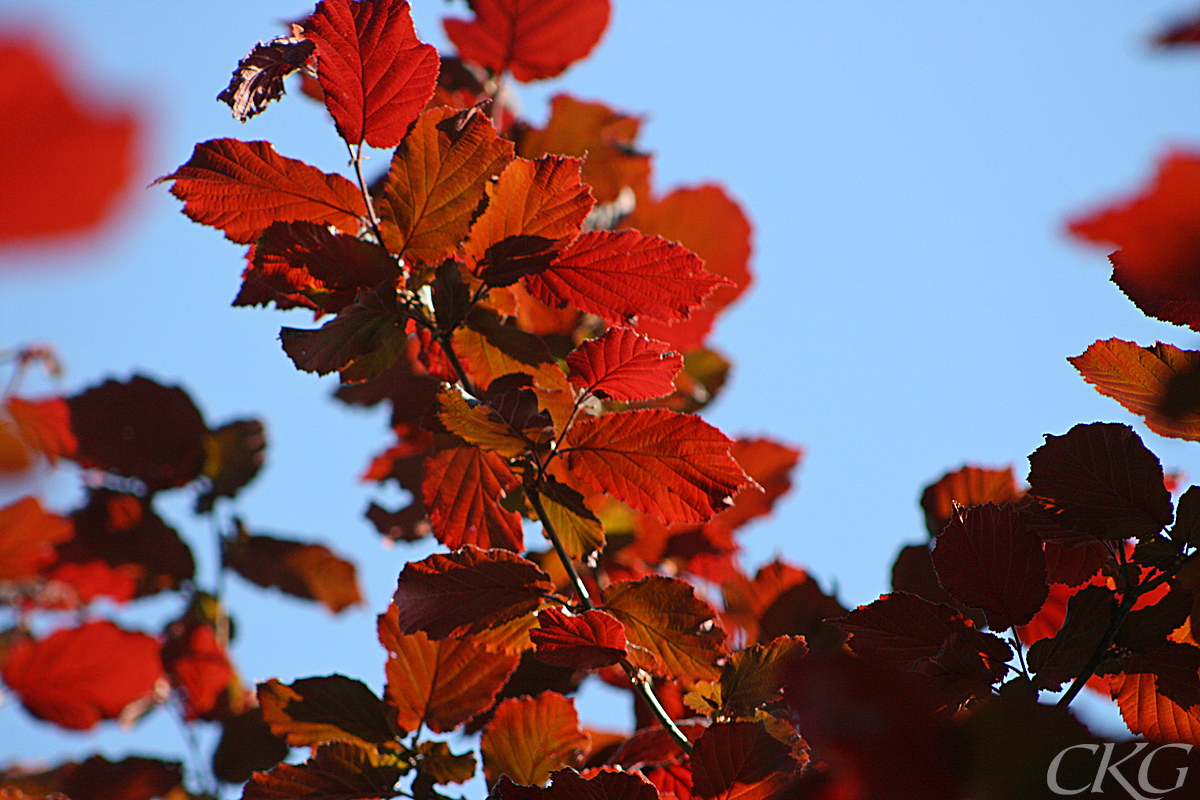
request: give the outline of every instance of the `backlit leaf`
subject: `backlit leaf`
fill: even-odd
[[[523,534],[520,515],[504,508],[500,501],[520,483],[501,455],[472,446],[447,448],[426,459],[423,499],[437,539],[453,549],[470,544],[484,549],[497,548],[518,551],[523,549]]]
[[[568,615],[557,609],[547,609],[538,613],[539,627],[530,633],[538,658],[554,665],[579,669],[595,669],[617,663],[626,653],[626,640],[623,626],[616,618],[602,611],[590,610],[574,615]]]
[[[124,630],[105,620],[86,623],[78,627],[58,630],[43,640],[24,639],[8,650],[0,675],[29,712],[36,717],[68,729],[88,730],[101,720],[117,718],[137,704],[149,701],[163,675],[159,641],[143,633]]]
[[[335,613],[363,602],[354,565],[336,555],[325,546],[259,535],[251,535],[239,526],[238,533],[222,542],[224,564],[258,586],[277,588],[295,597],[316,600]]]
[[[656,674],[684,681],[715,679],[721,671],[715,662],[724,655],[723,642],[726,634],[715,621],[716,612],[707,602],[697,597],[691,585],[679,579],[656,576],[650,576],[639,581],[614,583],[603,591],[603,608],[624,624],[626,638],[631,646],[630,658],[635,664]]]
[[[584,233],[556,257],[546,271],[525,277],[525,286],[535,298],[553,307],[571,307],[600,317],[611,324],[628,324],[635,319],[647,318],[670,322],[686,319],[717,287],[727,284],[726,280],[707,271],[702,260],[684,246],[656,236],[646,236],[632,229],[617,232],[595,231]]]
[[[224,646],[212,625],[202,621],[191,621],[184,619],[169,624],[161,655],[164,668],[181,701],[185,719],[223,719],[231,714],[228,696],[231,687],[236,687],[236,705],[242,702],[242,689]]]
[[[1124,721],[1132,732],[1156,741],[1190,744],[1195,747],[1200,747],[1200,708],[1186,709],[1162,693],[1157,686],[1158,678],[1152,673],[1120,673],[1110,678],[1112,697],[1117,703]]]
[[[1200,295],[1195,277],[1200,269],[1200,153],[1184,150],[1173,150],[1161,158],[1157,173],[1148,186],[1135,196],[1119,201],[1104,209],[1073,220],[1068,230],[1077,237],[1093,243],[1115,245],[1120,248],[1109,257],[1113,265],[1112,281],[1147,315],[1169,322],[1200,329]]]
[[[752,482],[728,452],[732,443],[724,434],[699,418],[656,408],[577,419],[560,448],[571,474],[596,491],[606,493],[665,522],[706,521],[725,508],[738,489]]]
[[[511,72],[516,80],[526,82],[554,77],[573,63],[586,57],[599,41],[607,25],[611,9],[609,0],[473,0],[471,7],[476,16],[474,20],[446,19],[444,25],[447,35],[457,48],[462,58],[480,65],[494,73]]]
[[[921,506],[925,514],[926,525],[931,536],[937,537],[953,517],[955,503],[965,508],[990,502],[999,505],[1009,502],[1015,502],[1023,495],[1018,489],[1012,468],[994,469],[972,465],[966,465],[956,471],[947,473],[934,483],[926,487],[921,498]]]
[[[475,445],[485,451],[493,452],[505,458],[511,458],[521,454],[529,447],[529,443],[520,436],[489,406],[481,404],[471,406],[459,391],[447,389],[438,395],[440,409],[438,416],[447,429],[470,444]]]
[[[420,630],[437,640],[452,634],[473,633],[497,626],[535,610],[544,596],[555,588],[547,575],[533,563],[509,551],[500,549],[484,550],[468,545],[458,551],[447,554],[434,554],[423,560],[407,563],[400,575],[393,600],[398,609],[397,627],[402,633],[410,634]]]
[[[1063,682],[1077,676],[1092,656],[1108,629],[1115,609],[1112,592],[1102,586],[1087,586],[1069,598],[1066,617],[1060,630],[1051,638],[1040,639],[1031,645],[1028,654],[1029,668],[1037,673],[1035,686],[1040,689],[1058,690]]]
[[[263,464],[267,445],[263,423],[258,420],[251,419],[232,422],[210,432],[205,441],[206,459],[202,473],[209,481],[209,486],[196,498],[196,512],[205,513],[211,510],[216,499],[220,497],[233,498],[243,488],[255,478]]]
[[[344,308],[335,318],[316,330],[284,328],[279,332],[283,348],[298,369],[322,375],[341,370],[344,377],[361,363],[371,365],[364,374],[357,376],[358,381],[367,379],[383,372],[401,352],[408,338],[406,323],[388,304],[388,299],[373,292],[361,293],[355,303]]]
[[[723,583],[722,590],[725,609],[722,619],[729,625],[735,625],[745,631],[748,641],[766,644],[783,635],[803,635],[810,650],[821,651],[842,649],[846,635],[825,620],[843,616],[847,611],[834,596],[823,591],[814,577],[802,569],[776,560],[758,569],[753,580],[748,580],[739,573]]]
[[[217,100],[229,105],[235,118],[243,122],[264,111],[269,103],[280,98],[284,93],[284,79],[304,66],[313,52],[315,46],[313,42],[296,35],[277,37],[266,44],[258,43],[248,55],[240,60],[228,86],[217,96]]]
[[[391,252],[431,264],[452,255],[467,234],[490,179],[501,173],[513,157],[512,143],[498,137],[489,119],[480,111],[473,109],[458,113],[440,108],[425,112],[395,152],[378,207],[385,242]]]
[[[366,217],[366,207],[358,188],[342,175],[324,173],[300,161],[278,155],[269,141],[242,142],[234,139],[217,139],[197,144],[189,161],[156,182],[175,181],[170,192],[185,204],[182,211],[194,221],[220,229],[233,241],[247,244],[256,241],[271,223],[300,220],[333,225],[346,233],[357,234],[360,218]]]
[[[581,730],[573,702],[557,693],[546,691],[535,697],[508,698],[498,705],[491,721],[484,730],[480,745],[485,773],[489,785],[494,785],[503,774],[518,784],[534,786],[544,784],[552,772],[565,766],[578,766],[589,745],[589,737]]]
[[[539,487],[542,507],[550,524],[555,530],[568,555],[573,559],[584,560],[603,548],[605,541],[603,526],[589,508],[584,504],[583,497],[579,492],[548,475]]]
[[[471,639],[447,638],[435,641],[420,631],[410,634],[401,633],[398,626],[398,608],[391,604],[387,612],[378,618],[378,633],[380,641],[389,654],[386,667],[387,681],[386,698],[395,709],[396,723],[406,731],[415,731],[423,724],[438,733],[448,732],[488,709],[517,665],[519,657],[484,649]]]
[[[1000,506],[989,503],[960,510],[937,539],[932,557],[941,585],[963,605],[983,609],[990,629],[1000,631],[1029,622],[1045,602],[1049,592],[1046,563],[1041,541],[1025,528],[1017,511],[1011,504]]]
[[[747,722],[715,723],[697,740],[691,755],[693,778],[692,795],[705,800],[765,800],[785,797],[799,764],[792,758],[789,746],[772,736],[761,723]]]
[[[593,394],[598,393],[618,401],[648,399],[665,396],[674,390],[674,378],[683,365],[683,358],[675,353],[669,353],[664,345],[626,328],[610,328],[602,337],[582,343],[567,358],[572,383]]]
[[[285,736],[289,744],[294,747],[314,745],[333,740],[350,740],[363,745],[377,745],[390,741],[400,732],[395,728],[393,710],[360,681],[340,675],[299,679],[288,685],[274,679],[258,685],[257,690],[263,718],[276,736]]]
[[[473,753],[453,754],[446,742],[432,741],[420,742],[418,749],[422,755],[419,768],[423,775],[427,775],[435,784],[464,783],[475,775],[476,761]]]
[[[1103,539],[1121,539],[1151,536],[1171,523],[1173,516],[1169,493],[1164,485],[1161,464],[1129,426],[1110,423],[1078,424],[1063,436],[1047,435],[1045,444],[1030,455],[1029,493],[1046,504],[1055,521],[1068,528]]]
[[[783,636],[766,645],[754,645],[731,654],[723,668],[720,680],[720,711],[723,715],[735,718],[753,713],[754,709],[780,698],[784,674],[792,660],[805,654],[807,650],[802,637]]]
[[[0,581],[18,580],[35,577],[40,569],[55,560],[54,546],[70,538],[74,534],[71,520],[45,510],[37,498],[28,495],[0,509]]]
[[[0,472],[23,470],[33,463],[33,455],[43,458],[53,466],[60,457],[70,457],[76,452],[77,441],[71,427],[69,407],[63,399],[57,397],[33,402],[13,395],[6,399],[0,412]]]
[[[510,325],[502,324],[499,318],[492,312],[477,308],[467,316],[467,324],[454,331],[452,346],[469,376],[479,389],[488,389],[493,381],[506,375],[521,373],[531,375],[539,386],[555,382],[561,373],[548,349],[544,340]]]
[[[659,796],[654,785],[638,772],[600,771],[588,778],[583,778],[575,769],[565,768],[550,774],[551,783],[549,787],[533,787],[520,785],[503,776],[493,788],[491,796],[497,800],[657,800]]]
[[[316,67],[326,106],[334,118],[338,132],[348,144],[357,145],[363,142],[377,148],[393,148],[400,142],[431,96],[436,85],[439,63],[437,50],[417,39],[408,3],[403,0],[377,0],[373,3],[353,0],[323,0],[304,25],[306,38],[315,44]]]
[[[742,438],[734,441],[730,453],[754,483],[743,487],[734,497],[732,506],[723,512],[713,521],[734,530],[752,519],[771,513],[776,501],[790,490],[792,485],[791,474],[797,465],[803,452],[800,448],[790,446],[765,438]]]
[[[338,740],[321,744],[307,761],[300,765],[280,764],[268,771],[255,773],[243,789],[243,800],[347,800],[354,798],[389,798],[401,793],[394,787],[404,771],[394,756],[382,755],[373,747],[369,747],[347,740]]]
[[[1200,439],[1200,414],[1191,412],[1179,417],[1168,416],[1161,411],[1169,386],[1174,379],[1200,367],[1200,351],[1186,351],[1169,344],[1158,342],[1153,347],[1144,347],[1116,338],[1092,343],[1082,355],[1068,359],[1089,383],[1093,384],[1100,393],[1114,399],[1131,412],[1143,417],[1148,428],[1159,435],[1196,441]]]

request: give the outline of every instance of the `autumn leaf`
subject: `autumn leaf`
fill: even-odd
[[[494,785],[503,775],[522,785],[537,786],[546,782],[552,772],[565,766],[578,766],[589,745],[589,737],[581,730],[573,701],[555,692],[547,691],[533,697],[508,698],[498,705],[491,720],[483,732],[480,746],[485,774],[489,785]]]
[[[379,0],[375,2],[358,2],[351,0],[323,0],[304,25],[304,36],[315,44],[316,67],[326,106],[334,119],[339,135],[350,145],[368,144],[380,148],[391,148],[398,145],[433,93],[437,80],[439,64],[437,50],[417,39],[408,3],[403,0]]]
[[[94,755],[81,762],[66,761],[48,769],[39,769],[33,764],[16,762],[0,772],[0,794],[7,800],[48,800],[69,797],[73,800],[149,800],[186,795],[183,765],[179,762],[132,756],[113,762],[99,755]]]
[[[26,496],[0,509],[0,581],[20,580],[35,577],[42,568],[55,560],[54,546],[71,538],[73,534],[72,520],[45,510],[36,497]]]
[[[72,730],[88,730],[100,721],[146,710],[163,675],[159,641],[143,633],[123,630],[113,623],[105,620],[86,623],[78,627],[59,630],[42,640],[24,639],[8,650],[0,675],[30,713],[36,717]]]
[[[77,441],[71,427],[69,407],[63,399],[55,397],[35,402],[11,395],[4,402],[0,418],[0,472],[19,472],[29,467],[37,456],[43,458],[51,465],[55,465],[60,457],[71,457],[77,449]]]
[[[300,765],[280,764],[266,772],[254,773],[243,790],[243,800],[279,800],[284,797],[296,800],[348,800],[352,798],[389,798],[401,793],[395,786],[404,771],[396,756],[381,754],[376,748],[345,740],[336,740],[319,745],[308,760]]]
[[[626,640],[623,626],[616,618],[602,611],[590,610],[570,616],[557,609],[547,609],[538,613],[539,627],[529,633],[538,658],[552,665],[590,670],[615,664],[627,655]]]
[[[1185,708],[1161,692],[1158,687],[1158,678],[1154,673],[1119,673],[1110,678],[1111,693],[1119,708],[1123,719],[1132,733],[1157,741],[1184,743],[1200,748],[1200,708]]]
[[[221,737],[212,756],[212,770],[217,778],[228,783],[245,783],[254,772],[264,772],[275,766],[289,754],[290,750],[285,739],[274,735],[263,719],[261,706],[252,706],[240,714],[223,722]]]
[[[1154,39],[1154,43],[1161,47],[1195,46],[1200,43],[1200,17],[1194,15],[1189,17],[1182,18],[1162,30]]]
[[[1043,502],[1057,523],[1080,533],[1113,540],[1151,536],[1171,523],[1173,516],[1169,492],[1165,489],[1161,464],[1129,426],[1110,423],[1078,424],[1063,436],[1047,435],[1045,444],[1030,455],[1029,494]]]
[[[649,399],[669,395],[674,389],[674,378],[684,364],[681,355],[668,352],[666,346],[626,328],[611,328],[599,338],[582,343],[568,356],[569,376],[571,383],[594,395],[598,393],[617,401]]]
[[[1092,343],[1083,354],[1068,359],[1088,382],[1094,385],[1098,392],[1114,399],[1129,411],[1143,417],[1148,428],[1159,435],[1200,442],[1200,414],[1191,412],[1179,417],[1163,414],[1162,407],[1172,380],[1200,368],[1200,352],[1182,350],[1172,345],[1159,342],[1149,348],[1116,338]]]
[[[201,474],[210,481],[208,487],[197,496],[195,507],[197,513],[207,513],[212,509],[216,499],[222,497],[233,498],[256,477],[264,462],[267,443],[263,424],[258,419],[234,421],[209,432],[205,440],[206,461]]]
[[[476,388],[487,390],[496,379],[517,373],[530,375],[538,386],[557,382],[561,373],[543,339],[502,322],[494,312],[476,307],[468,314],[465,325],[455,330],[451,345]]]
[[[1067,228],[1075,236],[1089,242],[1116,245],[1119,249],[1109,257],[1113,265],[1112,280],[1145,314],[1169,322],[1200,330],[1200,295],[1197,291],[1196,277],[1200,262],[1200,153],[1184,150],[1173,150],[1161,158],[1157,173],[1148,186],[1135,196],[1119,201],[1104,209],[1072,220]]]
[[[553,307],[570,307],[597,315],[610,324],[629,324],[636,319],[650,318],[669,323],[685,319],[718,287],[727,284],[726,279],[706,271],[703,260],[683,246],[656,236],[647,236],[633,230],[593,231],[583,234],[555,257],[546,271],[524,277],[526,289],[537,299]]]
[[[586,57],[599,41],[607,25],[611,11],[609,0],[473,0],[471,7],[476,16],[474,20],[446,19],[443,23],[448,36],[464,59],[474,62],[496,74],[510,71],[516,80],[526,82],[555,77],[573,63]]]
[[[273,734],[286,737],[289,744],[294,747],[314,745],[333,740],[350,740],[363,745],[377,745],[391,740],[400,732],[395,728],[393,710],[360,681],[339,675],[299,679],[288,685],[274,679],[258,684],[257,691],[264,721],[270,726]]]
[[[469,443],[487,452],[493,452],[504,458],[513,458],[525,452],[530,444],[488,405],[482,404],[470,405],[458,390],[448,389],[439,394],[439,418],[448,430]]]
[[[491,179],[500,174],[513,158],[513,144],[498,137],[490,120],[480,111],[473,109],[458,113],[442,108],[425,112],[394,153],[378,207],[384,239],[391,252],[430,264],[453,255],[461,241],[465,238]]]
[[[179,621],[168,626],[168,635],[161,652],[162,662],[173,687],[180,694],[185,720],[220,719],[230,715],[227,701],[225,710],[219,707],[220,699],[236,683],[238,696],[242,691],[225,647],[219,639],[213,626],[204,622],[190,622]]]
[[[1049,591],[1046,562],[1041,541],[1024,527],[1019,514],[1011,504],[1000,506],[988,503],[959,511],[938,538],[932,557],[940,584],[963,605],[983,609],[990,629],[1000,631],[1028,623],[1045,602]]]
[[[660,576],[650,576],[639,581],[614,583],[603,591],[603,609],[623,624],[630,647],[630,660],[653,673],[684,681],[715,679],[720,671],[715,662],[724,655],[723,642],[726,634],[715,621],[716,612],[707,602],[697,597],[691,585],[679,579]]]
[[[483,649],[472,638],[432,640],[422,631],[404,635],[399,628],[399,609],[393,604],[378,619],[378,638],[389,654],[386,666],[387,681],[386,698],[393,707],[397,724],[405,731],[416,731],[423,725],[438,733],[449,732],[491,707],[496,696],[517,666],[519,656]]]
[[[792,757],[789,746],[772,736],[761,723],[751,722],[714,723],[696,742],[691,755],[693,777],[692,796],[705,800],[765,800],[785,797],[799,765]]]
[[[725,508],[739,488],[752,483],[729,453],[732,443],[723,433],[697,417],[658,409],[648,409],[577,419],[560,445],[570,474],[595,491],[608,494],[664,522],[706,521]]]
[[[519,785],[504,775],[493,787],[491,796],[499,800],[578,800],[583,797],[589,800],[656,800],[660,796],[654,785],[638,772],[610,771],[599,771],[587,778],[582,777],[575,769],[567,768],[550,773],[550,787]]]
[[[926,525],[931,537],[937,537],[954,516],[954,504],[965,507],[980,505],[990,502],[998,505],[1019,500],[1023,493],[1018,489],[1012,468],[995,469],[965,464],[961,469],[946,474],[924,489],[921,499],[921,506],[925,514]]]
[[[401,572],[393,601],[398,609],[397,629],[406,634],[423,631],[436,640],[453,634],[474,633],[500,625],[535,610],[543,597],[555,588],[549,577],[533,563],[507,550],[497,549],[485,550],[468,545],[459,550],[448,554],[434,554],[420,561],[409,562]]]
[[[224,564],[248,580],[260,586],[277,588],[287,594],[304,599],[316,600],[335,614],[362,602],[354,565],[336,555],[325,546],[247,533],[239,524],[236,534],[224,540],[222,546]]]
[[[1093,655],[1108,629],[1114,614],[1114,599],[1111,591],[1102,586],[1087,586],[1069,598],[1065,620],[1055,636],[1038,640],[1030,646],[1028,654],[1028,667],[1036,673],[1035,687],[1056,692],[1064,682],[1077,676]]]
[[[723,667],[719,683],[720,700],[719,711],[722,715],[735,718],[752,714],[755,709],[781,698],[784,675],[792,660],[808,652],[802,636],[781,636],[766,645],[756,644],[731,654]]]
[[[316,330],[306,329],[280,328],[280,339],[284,350],[298,369],[323,375],[340,370],[344,382],[368,379],[381,373],[402,353],[408,339],[407,321],[396,313],[392,297],[388,296],[393,290],[382,293],[376,292],[360,292],[355,302],[341,310],[335,318]]]
[[[515,551],[523,550],[523,534],[520,515],[501,506],[501,500],[518,485],[519,481],[499,454],[473,446],[446,448],[427,459],[422,487],[424,507],[428,510],[435,537],[453,550],[470,544],[483,549],[500,548]]]
[[[7,32],[0,39],[0,74],[5,75],[5,89],[0,104],[0,246],[24,242],[42,242],[57,237],[89,232],[113,216],[138,167],[141,147],[141,115],[125,102],[111,102],[92,92],[81,92],[83,81],[63,70],[64,55],[71,54],[65,46],[59,53],[34,38]]]
[[[230,106],[234,117],[241,123],[264,111],[269,103],[280,98],[284,93],[284,79],[304,66],[314,51],[314,43],[298,35],[278,36],[269,42],[257,44],[248,55],[241,59],[234,71],[229,85],[217,96],[217,100]]]
[[[244,142],[234,139],[217,139],[197,144],[190,159],[174,172],[160,178],[156,182],[174,181],[170,192],[184,203],[183,213],[196,222],[221,229],[231,241],[248,244],[257,240],[271,223],[299,220],[332,225],[347,233],[358,234],[360,218],[366,217],[366,207],[358,188],[342,175],[324,173],[300,161],[278,155],[269,141]]]
[[[546,521],[553,527],[569,557],[580,560],[584,560],[603,548],[606,540],[603,526],[592,511],[585,505],[583,496],[579,492],[549,476],[538,487],[542,509],[547,517]]]

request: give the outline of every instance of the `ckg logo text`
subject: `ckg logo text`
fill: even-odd
[[[1066,796],[1102,792],[1106,780],[1114,781],[1124,789],[1133,800],[1156,800],[1173,791],[1182,787],[1186,779],[1187,767],[1177,768],[1174,785],[1162,786],[1152,784],[1150,771],[1155,757],[1164,750],[1177,749],[1190,754],[1192,744],[1174,743],[1162,744],[1152,748],[1150,742],[1135,742],[1132,752],[1117,760],[1113,759],[1116,743],[1110,742],[1102,744],[1078,744],[1064,749],[1055,756],[1047,770],[1047,786],[1056,794]],[[1066,758],[1077,768],[1081,759],[1097,759],[1097,768],[1092,781],[1082,786],[1064,786],[1060,784],[1059,772]]]

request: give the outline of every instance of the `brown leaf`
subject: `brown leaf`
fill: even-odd
[[[1072,679],[1080,673],[1099,645],[1113,618],[1114,602],[1112,592],[1101,586],[1086,586],[1069,599],[1065,619],[1061,628],[1052,638],[1044,638],[1033,643],[1028,652],[1028,667],[1037,673],[1035,683],[1036,688],[1056,691],[1064,681]]]
[[[994,469],[969,465],[965,465],[957,471],[945,474],[934,483],[926,487],[921,498],[921,506],[925,514],[926,524],[931,536],[937,537],[953,517],[954,503],[965,508],[990,502],[1001,505],[1007,502],[1016,502],[1024,494],[1016,487],[1016,480],[1011,466],[1003,469]]]
[[[291,752],[285,739],[274,735],[262,717],[262,708],[253,705],[239,715],[224,721],[221,736],[212,757],[213,774],[220,780],[229,783],[245,783],[253,773],[269,770],[285,758]]]
[[[267,44],[259,43],[244,57],[240,60],[228,86],[217,96],[217,100],[229,105],[235,118],[242,123],[263,111],[269,103],[280,98],[284,93],[284,79],[304,66],[314,51],[314,43],[299,36],[278,36]]]
[[[256,477],[264,462],[267,443],[263,423],[255,419],[234,421],[209,432],[205,440],[206,460],[201,474],[209,480],[209,486],[197,497],[195,506],[197,513],[206,513],[211,510],[217,498],[224,497],[233,498]]]
[[[650,672],[685,681],[714,679],[720,674],[716,662],[724,654],[723,643],[726,634],[715,621],[716,612],[707,602],[697,597],[692,587],[683,580],[658,576],[650,576],[639,581],[614,583],[603,591],[603,609],[613,615],[624,625],[626,637],[631,645],[630,658],[634,663]]]
[[[300,765],[280,764],[266,772],[255,772],[243,790],[243,800],[348,800],[352,798],[389,798],[401,793],[394,787],[404,771],[395,755],[381,755],[377,749],[346,740],[337,740],[319,745],[308,760]]]
[[[239,526],[236,535],[223,541],[222,550],[225,564],[243,577],[260,586],[277,588],[292,596],[319,601],[334,614],[362,602],[354,565],[337,556],[324,546],[260,535],[251,535]]]
[[[720,691],[720,713],[726,717],[736,718],[752,714],[754,709],[781,698],[784,673],[793,659],[803,656],[807,651],[803,637],[782,636],[765,645],[756,644],[731,654],[723,667],[719,683]]]
[[[288,744],[294,747],[314,745],[333,740],[348,740],[363,746],[379,745],[393,740],[401,731],[397,730],[392,709],[360,681],[339,675],[300,679],[286,685],[275,679],[258,684],[257,690],[263,718],[274,735],[286,737]]]

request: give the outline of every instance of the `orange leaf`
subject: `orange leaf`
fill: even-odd
[[[1152,673],[1120,673],[1110,678],[1111,692],[1130,731],[1156,741],[1185,743],[1200,747],[1200,708],[1186,709],[1159,691],[1158,676]]]
[[[82,95],[74,81],[63,74],[60,57],[39,42],[15,38],[10,32],[0,39],[0,76],[4,76],[0,98],[0,244],[38,240],[91,230],[112,216],[137,167],[140,123],[132,110]]]
[[[1152,181],[1140,194],[1073,221],[1069,225],[1069,232],[1086,241],[1113,244],[1120,248],[1109,257],[1113,265],[1112,281],[1147,315],[1200,330],[1200,292],[1196,276],[1200,271],[1200,153],[1176,149],[1164,156]]]
[[[453,550],[467,544],[487,549],[495,547],[516,551],[523,550],[523,534],[520,515],[501,507],[501,500],[520,483],[499,454],[473,446],[447,448],[427,459],[422,487],[424,504],[429,514],[435,536]]]
[[[54,546],[71,538],[73,531],[72,521],[43,509],[38,499],[34,497],[25,497],[0,509],[0,581],[25,579],[36,576],[40,569],[54,560]]]
[[[688,318],[717,287],[727,284],[726,280],[707,271],[701,258],[680,244],[655,236],[646,236],[634,230],[596,231],[584,233],[555,258],[547,270],[525,277],[525,285],[532,296],[549,305],[560,308],[568,306],[599,316],[610,324],[628,324],[636,318],[650,318],[670,323]]]
[[[491,707],[496,696],[518,664],[519,656],[485,650],[472,639],[453,639],[431,640],[423,631],[405,635],[399,628],[399,611],[393,603],[378,619],[378,637],[389,654],[386,666],[387,681],[386,698],[395,707],[397,724],[406,731],[415,731],[423,724],[439,734],[450,731]]]
[[[538,658],[552,665],[582,669],[596,669],[617,663],[626,653],[626,640],[623,627],[617,619],[602,611],[592,610],[570,616],[557,609],[547,609],[538,613],[539,627],[530,633],[530,638],[535,645]]]
[[[1148,428],[1159,435],[1200,442],[1200,414],[1190,412],[1177,418],[1162,413],[1161,408],[1172,379],[1200,368],[1200,351],[1187,351],[1157,341],[1153,347],[1144,347],[1116,338],[1092,343],[1083,354],[1068,359],[1089,383],[1093,384],[1100,393],[1114,399],[1129,411],[1143,417]]]
[[[391,148],[398,145],[433,93],[437,80],[439,61],[436,49],[420,42],[415,33],[408,2],[404,0],[377,0],[373,3],[348,0],[323,0],[305,23],[305,37],[315,43],[317,71],[326,106],[334,118],[338,132],[351,146],[364,142],[374,147]]]
[[[674,391],[674,378],[683,365],[683,358],[675,353],[668,353],[665,345],[625,328],[610,328],[602,337],[582,343],[568,357],[567,362],[570,369],[570,382],[592,393],[599,393],[618,401],[650,399],[665,396]]]
[[[332,553],[326,546],[250,534],[239,528],[237,535],[224,541],[222,547],[225,564],[243,577],[260,586],[277,588],[290,595],[319,602],[335,613],[362,602],[354,565]]]
[[[218,639],[212,626],[204,622],[189,625],[181,624],[178,631],[173,630],[162,650],[162,662],[172,684],[182,697],[185,718],[189,720],[203,718],[217,710],[218,701],[236,678],[225,648]]]
[[[501,173],[513,157],[513,144],[498,137],[489,119],[480,111],[473,109],[455,114],[451,109],[438,108],[424,113],[408,135],[396,149],[378,207],[385,243],[392,252],[430,264],[452,255],[466,236],[490,180]]]
[[[474,20],[446,19],[444,25],[447,35],[459,50],[461,57],[479,64],[495,74],[511,71],[516,80],[526,82],[554,77],[573,63],[586,57],[599,41],[607,25],[611,10],[609,0],[473,0],[471,7],[476,15]]]
[[[150,699],[163,675],[159,641],[143,633],[127,631],[106,620],[87,623],[79,627],[59,630],[42,640],[23,640],[9,650],[0,675],[30,713],[39,718],[69,729],[88,730],[101,720],[118,718],[123,712]]]
[[[562,446],[570,473],[598,492],[606,493],[665,522],[706,521],[725,508],[738,489],[752,483],[728,451],[732,443],[724,434],[699,418],[656,408],[581,418],[572,425]]]
[[[30,464],[30,454],[37,453],[53,465],[59,458],[73,455],[77,447],[77,441],[71,428],[69,407],[63,399],[57,397],[39,401],[30,401],[12,395],[4,402],[4,408],[12,422],[0,419],[0,437],[10,438],[13,456],[6,458],[0,455],[0,471],[20,471]]]
[[[603,608],[623,623],[628,641],[632,646],[629,656],[635,664],[656,674],[684,681],[714,679],[721,673],[716,661],[724,655],[723,642],[726,633],[715,622],[716,612],[709,603],[697,597],[691,585],[679,579],[656,576],[650,576],[636,582],[622,582],[611,584],[603,593]]]
[[[544,784],[554,770],[567,766],[579,766],[591,740],[582,730],[572,701],[556,692],[546,691],[535,697],[526,696],[506,699],[497,706],[492,719],[484,730],[480,745],[488,785],[494,785],[503,775],[520,784],[534,786]]]
[[[197,144],[189,161],[170,174],[159,178],[156,183],[172,180],[171,193],[185,203],[183,212],[194,221],[220,229],[234,242],[253,243],[271,223],[300,220],[333,225],[346,233],[358,234],[359,219],[366,216],[366,207],[357,187],[341,175],[325,173],[300,161],[278,155],[269,141],[244,142],[234,139],[217,139]]]
[[[489,406],[481,404],[471,406],[457,390],[448,389],[438,394],[440,409],[437,416],[450,432],[486,451],[493,452],[506,458],[512,458],[524,452],[530,446],[518,433]]]

